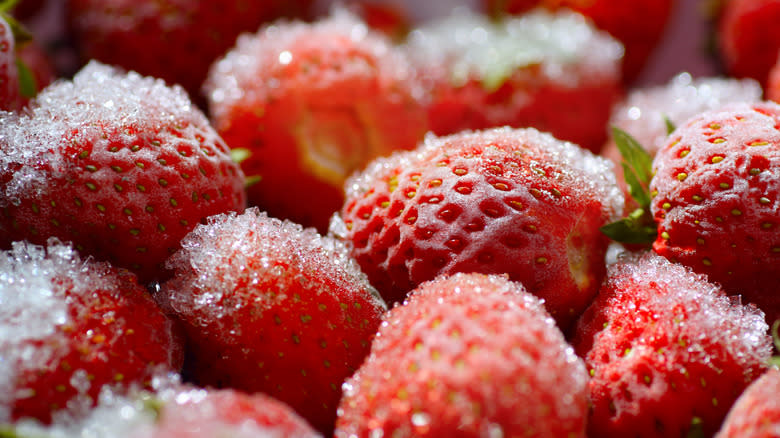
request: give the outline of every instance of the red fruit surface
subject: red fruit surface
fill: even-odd
[[[605,31],[620,41],[626,47],[622,63],[622,73],[625,83],[630,83],[637,78],[648,62],[654,50],[661,40],[675,6],[675,0],[644,0],[628,2],[621,0],[483,0],[486,7],[494,14],[505,12],[516,14],[526,13],[534,7],[543,7],[551,10],[568,9],[578,12],[593,21],[596,27]]]
[[[201,88],[211,64],[234,44],[237,36],[243,32],[253,32],[264,23],[283,17],[306,16],[313,2],[309,0],[271,0],[255,1],[237,0],[221,1],[199,0],[72,0],[68,2],[68,21],[83,60],[92,59],[162,79],[169,83],[182,85],[195,102],[200,102]]]
[[[232,148],[243,150],[248,156],[241,164],[247,178],[259,180],[249,188],[249,201],[273,216],[292,220],[305,226],[314,226],[324,233],[330,216],[343,204],[342,184],[347,177],[375,157],[386,155],[397,149],[411,149],[421,140],[427,128],[424,110],[418,99],[421,90],[404,55],[384,36],[342,11],[313,23],[291,22],[261,29],[258,34],[240,37],[236,47],[213,67],[207,85],[213,124]]]
[[[121,74],[103,65],[91,63],[71,81],[59,82],[40,93],[31,112],[21,115],[3,115],[0,124],[3,139],[0,148],[0,243],[7,247],[10,241],[23,239],[42,244],[50,235],[73,243],[81,252],[135,271],[143,282],[162,276],[161,264],[178,247],[180,239],[203,219],[217,213],[243,209],[246,201],[242,174],[237,164],[231,161],[227,147],[200,111],[195,108],[180,88],[167,87],[162,81],[131,74]]]
[[[0,297],[4,303],[0,316],[0,389],[0,422],[30,417],[46,422],[51,421],[52,413],[70,405],[93,404],[105,385],[146,385],[154,372],[180,369],[183,355],[183,345],[171,322],[129,272],[115,269],[108,264],[82,258],[70,247],[53,240],[45,248],[18,241],[11,250],[0,253]]]
[[[289,404],[313,425],[325,433],[332,431],[343,380],[354,372],[368,352],[370,343],[386,307],[349,255],[343,244],[293,223],[268,217],[253,207],[240,214],[212,216],[207,225],[197,227],[182,243],[183,248],[168,261],[175,272],[174,278],[163,284],[160,298],[184,324],[189,337],[194,362],[191,370],[195,380],[202,384],[265,392]]]
[[[408,292],[421,283],[442,274],[469,272],[508,274],[510,279],[522,282],[530,291],[544,299],[549,312],[564,328],[577,317],[594,296],[605,271],[604,256],[608,242],[598,227],[612,221],[622,210],[622,199],[609,163],[583,149],[532,129],[499,128],[444,137],[429,136],[418,149],[377,160],[347,183],[347,200],[341,212],[341,221],[333,221],[332,232],[352,242],[352,252],[371,282],[388,302],[402,301]]]
[[[780,57],[779,55],[777,62],[774,66],[770,72],[769,77],[768,83],[766,89],[766,95],[767,99],[780,103]]]
[[[653,244],[653,250],[671,260],[681,263],[719,283],[731,294],[742,294],[746,301],[756,301],[760,306],[763,300],[777,301],[775,284],[780,273],[780,215],[778,208],[780,191],[780,105],[770,102],[733,104],[702,113],[678,127],[658,152],[653,163],[654,176],[649,187],[654,195],[650,209],[658,226],[658,237]],[[764,307],[765,314],[777,314],[779,309]]]
[[[10,111],[17,110],[21,107],[22,101],[16,63],[15,39],[11,28],[6,20],[0,15],[0,109]]]
[[[608,120],[612,105],[622,96],[619,63],[622,51],[618,43],[603,32],[599,32],[579,15],[568,12],[553,13],[537,11],[522,17],[490,21],[487,17],[473,14],[456,14],[427,24],[413,31],[406,48],[425,82],[429,92],[428,114],[431,130],[438,135],[452,134],[467,129],[481,129],[499,126],[533,127],[578,144],[592,151],[598,151],[606,140]]]
[[[457,274],[421,284],[404,303],[389,312],[372,345],[370,355],[356,373],[344,384],[345,394],[340,406],[335,437],[367,436],[381,432],[383,436],[448,437],[501,436],[584,437],[587,408],[587,375],[581,360],[576,356],[537,298],[528,293],[521,284],[508,281],[505,277],[476,274]]]
[[[772,438],[780,436],[780,404],[776,395],[780,392],[780,371],[773,367],[751,384],[742,394],[733,405],[720,430],[714,437],[719,438]]]
[[[777,60],[780,52],[780,29],[777,25],[780,20],[780,0],[730,0],[724,4],[718,25],[718,50],[727,72],[732,76],[753,78],[766,87],[770,70]]]
[[[57,77],[52,61],[45,49],[34,40],[27,42],[20,47],[17,47],[17,55],[19,59],[31,73],[35,81],[35,92],[37,93],[52,83]]]
[[[607,438],[632,436],[653,437],[687,437],[696,418],[705,437],[717,431],[730,406],[747,385],[767,369],[773,346],[762,313],[753,306],[746,306],[728,296],[716,285],[680,265],[649,252],[644,255],[623,259],[610,267],[607,278],[596,299],[578,323],[572,343],[578,354],[584,358],[591,375],[589,386],[592,409],[588,424],[588,435]]]

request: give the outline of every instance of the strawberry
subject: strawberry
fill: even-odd
[[[650,207],[659,232],[652,246],[655,252],[707,275],[711,281],[718,282],[730,293],[743,295],[747,301],[757,302],[769,317],[774,318],[780,311],[775,295],[777,279],[780,274],[780,218],[776,202],[780,195],[780,182],[776,177],[780,169],[780,105],[771,102],[734,104],[700,114],[678,127],[658,152],[653,163],[654,174],[649,188],[654,195]]]
[[[200,102],[200,88],[206,78],[211,63],[231,47],[241,32],[255,31],[261,24],[283,17],[308,15],[312,0],[271,0],[257,1],[235,0],[217,2],[205,0],[69,0],[68,5],[68,21],[76,43],[84,60],[95,59],[107,64],[117,65],[146,75],[160,78],[171,84],[180,84],[196,102]]]
[[[409,11],[400,4],[381,1],[367,0],[360,0],[348,4],[349,9],[361,18],[370,28],[378,30],[390,38],[395,41],[403,41],[411,28],[411,20]]]
[[[485,7],[495,15],[505,12],[513,14],[522,14],[535,7],[541,7],[551,10],[569,9],[582,14],[594,23],[596,27],[607,32],[622,43],[626,49],[622,62],[622,75],[625,83],[632,83],[643,70],[662,38],[675,6],[676,0],[645,0],[628,2],[621,0],[483,0]]]
[[[743,79],[708,77],[693,78],[689,73],[680,73],[664,84],[653,86],[639,87],[632,90],[624,100],[614,107],[610,119],[610,125],[629,133],[653,158],[675,125],[683,123],[689,118],[707,110],[714,109],[731,102],[757,102],[761,100],[762,90],[759,84],[751,79]],[[615,163],[619,183],[624,190],[627,214],[639,207],[631,196],[623,175],[621,164],[622,158],[613,136],[600,153]]]
[[[770,70],[777,60],[780,49],[780,31],[776,25],[780,20],[780,0],[730,0],[725,3],[717,24],[717,49],[726,70],[731,76],[752,78],[766,86]]]
[[[214,125],[231,147],[245,153],[247,157],[241,164],[250,181],[257,181],[249,189],[249,201],[272,215],[325,231],[330,217],[343,203],[342,184],[351,173],[362,168],[369,160],[397,149],[411,149],[421,140],[427,128],[423,106],[417,99],[421,91],[406,58],[388,39],[344,11],[339,11],[314,23],[290,22],[263,28],[257,34],[243,36],[229,53],[213,67],[206,87],[209,91],[210,108]]]
[[[780,370],[772,368],[751,384],[740,396],[732,407],[721,428],[714,438],[768,438],[777,437],[780,433],[780,404],[777,399],[777,395],[780,390]]]
[[[93,62],[75,76],[72,82],[58,82],[42,92],[29,113],[19,115],[3,114],[0,124],[0,242],[6,247],[11,240],[27,239],[40,244],[50,236],[73,242],[78,250],[134,271],[145,282],[164,275],[160,271],[161,264],[177,247],[182,237],[204,218],[213,214],[245,208],[245,195],[241,170],[230,159],[228,149],[201,112],[194,107],[181,89],[168,87],[161,81],[131,73],[125,74]]]
[[[579,15],[568,12],[551,13],[540,10],[519,18],[508,18],[495,22],[481,15],[460,12],[413,30],[406,48],[425,80],[431,96],[428,106],[428,115],[432,131],[438,135],[447,135],[466,129],[482,129],[498,126],[533,127],[597,152],[606,140],[606,125],[612,106],[622,94],[619,68],[620,44],[603,32],[599,32]]]
[[[0,422],[29,417],[45,422],[51,421],[53,412],[72,405],[93,404],[104,385],[146,384],[153,374],[162,370],[176,370],[181,368],[183,345],[171,322],[129,272],[113,268],[109,264],[81,258],[72,247],[51,239],[46,247],[16,241],[11,250],[0,253],[0,298],[3,303],[0,322]]]
[[[220,215],[210,218],[208,224],[199,226],[182,241],[183,248],[168,261],[175,272],[174,277],[162,285],[159,298],[184,324],[191,347],[193,379],[201,384],[265,392],[287,403],[318,429],[326,433],[332,431],[343,380],[355,370],[368,352],[369,344],[386,308],[341,243],[293,223],[272,218],[251,207],[240,215]]]
[[[574,348],[585,361],[591,376],[589,387],[592,409],[588,424],[588,435],[602,437],[687,437],[694,426],[707,437],[717,431],[730,406],[748,384],[766,370],[772,349],[771,339],[762,313],[754,307],[740,304],[702,276],[650,252],[622,259],[610,267],[607,278],[596,299],[578,322],[573,341]]]
[[[182,384],[176,381],[176,376],[155,377],[154,391],[134,389],[125,393],[103,391],[99,405],[91,409],[75,409],[46,426],[25,421],[0,428],[0,436],[19,438],[25,437],[48,438],[82,437],[103,438],[197,438],[231,437],[238,438],[265,437],[315,438],[320,436],[290,408],[277,400],[262,394],[247,394],[230,389],[199,388],[190,384]]]
[[[528,293],[521,284],[508,281],[505,277],[476,274],[457,274],[421,284],[403,304],[389,311],[371,347],[371,353],[357,372],[344,384],[345,394],[341,402],[335,436],[341,438],[357,436],[452,437],[503,436],[584,437],[587,408],[587,375],[582,362],[574,353],[537,298]]]
[[[347,184],[347,199],[340,216],[332,222],[332,233],[351,242],[353,254],[371,282],[388,302],[402,301],[408,292],[421,283],[442,274],[465,272],[508,274],[510,279],[522,282],[530,291],[545,299],[546,308],[564,328],[580,314],[594,296],[605,271],[604,256],[608,242],[598,229],[622,211],[622,199],[609,163],[583,149],[533,129],[496,128],[491,130],[463,133],[445,137],[428,136],[418,149],[374,161],[363,173],[355,176]]]

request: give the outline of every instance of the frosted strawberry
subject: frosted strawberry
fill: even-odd
[[[283,17],[308,15],[313,0],[270,0],[256,1],[232,0],[215,2],[206,0],[71,0],[68,3],[68,19],[76,44],[80,50],[82,59],[89,60],[93,59],[147,75],[163,79],[170,84],[180,84],[196,102],[200,102],[200,89],[206,77],[211,63],[231,48],[240,32],[253,32],[264,23]]]
[[[516,14],[522,14],[535,7],[543,7],[550,10],[570,9],[582,14],[590,20],[599,28],[607,32],[623,44],[626,49],[622,62],[622,74],[626,83],[630,83],[637,78],[648,62],[654,50],[661,40],[676,4],[676,0],[643,0],[628,2],[621,0],[482,0],[488,10],[494,14],[505,12]]]
[[[177,248],[181,238],[203,219],[217,213],[244,209],[243,175],[237,165],[231,161],[227,147],[200,111],[195,108],[180,88],[167,86],[161,81],[131,73],[124,74],[94,62],[76,75],[72,82],[58,82],[42,92],[29,113],[19,115],[3,114],[0,118],[0,241],[6,247],[11,240],[26,239],[41,244],[51,235],[73,243],[81,252],[135,271],[144,282],[163,275],[160,270],[162,263]]]
[[[46,426],[24,421],[0,428],[0,435],[6,437],[67,438],[88,437],[95,438],[204,438],[225,437],[242,438],[265,437],[314,438],[321,436],[290,408],[277,400],[262,394],[248,394],[230,389],[199,388],[189,384],[178,383],[175,376],[155,376],[152,390],[134,390],[124,393],[104,390],[101,394],[99,404],[91,409],[74,409],[58,416],[52,424]]]
[[[584,358],[591,375],[589,386],[592,409],[588,424],[588,436],[609,437],[641,436],[646,437],[687,437],[694,427],[708,437],[717,431],[730,406],[743,390],[767,369],[773,346],[763,314],[754,307],[740,304],[702,276],[652,253],[623,259],[610,268],[607,278],[596,299],[577,324],[573,344],[578,354]]]
[[[0,254],[0,299],[4,303],[0,314],[0,423],[27,417],[49,422],[54,412],[70,406],[92,405],[105,385],[145,385],[155,372],[179,369],[181,365],[183,348],[180,337],[174,335],[173,324],[161,311],[132,274],[89,259],[83,259],[70,247],[53,240],[45,248],[22,242],[14,243],[13,248]]]
[[[751,79],[742,79],[707,77],[694,78],[688,73],[679,73],[666,84],[633,89],[622,102],[614,107],[610,120],[610,125],[619,128],[633,137],[647,152],[651,159],[666,140],[670,128],[682,124],[688,119],[702,112],[720,107],[728,103],[737,102],[757,102],[761,100],[762,90],[759,84]],[[626,196],[626,214],[639,207],[630,196],[623,174],[621,154],[613,136],[602,150],[602,155],[612,160],[616,165],[616,174]]]
[[[767,84],[769,73],[773,65],[777,62],[780,51],[780,30],[776,24],[780,21],[780,0],[732,0],[725,2],[717,24],[718,32],[717,37],[718,51],[725,68],[730,75],[738,77],[749,77],[758,81],[763,85]]]
[[[751,384],[740,396],[732,407],[721,428],[715,436],[717,438],[771,438],[780,435],[780,403],[778,403],[777,395],[780,390],[780,371],[773,367]]]
[[[587,375],[584,367],[544,309],[541,302],[530,294],[518,283],[508,281],[505,277],[476,274],[457,274],[421,284],[404,303],[389,312],[372,345],[370,355],[357,372],[344,384],[345,394],[341,402],[335,437],[379,435],[383,436],[454,437],[503,436],[584,437],[587,411]]]
[[[519,18],[507,18],[494,22],[484,16],[466,13],[457,13],[414,30],[410,35],[407,50],[426,81],[431,96],[428,111],[431,130],[439,135],[453,134],[465,129],[483,129],[497,126],[534,127],[597,152],[606,140],[606,126],[611,107],[621,95],[619,61],[622,52],[619,43],[604,33],[598,31],[580,15],[569,12],[552,13],[537,11]]]
[[[407,59],[388,39],[344,11],[339,11],[314,23],[290,22],[263,28],[257,34],[241,36],[235,47],[212,68],[207,85],[213,124],[231,147],[246,155],[242,167],[249,180],[257,183],[249,187],[249,201],[274,216],[287,219],[325,231],[329,217],[343,204],[342,184],[347,177],[375,157],[386,155],[397,149],[411,149],[421,140],[427,128],[424,111],[419,100],[420,90]]]
[[[250,392],[263,391],[287,403],[322,432],[332,431],[343,380],[354,372],[368,352],[370,342],[386,308],[341,243],[293,223],[271,218],[251,207],[240,215],[221,215],[210,218],[208,224],[196,228],[183,242],[183,248],[168,261],[175,272],[174,278],[163,284],[159,297],[184,324],[189,337],[193,362],[190,370],[195,380],[201,384],[235,388]]]
[[[771,102],[734,104],[700,114],[678,127],[658,152],[653,163],[654,174],[649,188],[654,195],[650,207],[658,227],[658,235],[653,244],[653,250],[669,259],[683,264],[719,283],[730,293],[743,295],[745,301],[758,303],[771,320],[780,313],[780,300],[775,292],[780,270],[780,214],[777,207],[780,196],[780,182],[777,177],[780,167],[780,105]]]
[[[388,302],[402,301],[408,292],[421,283],[442,274],[477,272],[508,275],[510,279],[522,282],[530,291],[545,299],[546,308],[564,328],[584,309],[593,297],[604,274],[604,256],[608,242],[598,229],[622,212],[622,199],[609,163],[572,144],[532,129],[498,128],[443,137],[429,136],[418,149],[377,160],[347,183],[347,199],[340,216],[332,225],[332,232],[350,241],[352,252],[371,282]]]

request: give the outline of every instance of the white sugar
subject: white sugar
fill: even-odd
[[[674,125],[680,125],[690,118],[705,111],[717,108],[731,102],[756,102],[761,100],[762,90],[759,84],[751,79],[742,79],[707,77],[694,79],[689,73],[680,73],[667,84],[659,86],[637,89],[631,92],[624,102],[616,107],[611,118],[611,123],[633,135],[653,156],[667,136],[665,119],[668,118]]]
[[[14,168],[21,165],[0,195],[0,207],[7,201],[18,202],[20,194],[45,187],[46,172],[66,172],[69,157],[64,156],[70,143],[93,143],[95,148],[106,147],[105,132],[115,129],[122,136],[159,135],[161,143],[171,134],[164,129],[179,126],[183,129],[195,129],[209,125],[202,112],[193,107],[186,93],[178,86],[167,86],[162,80],[141,76],[133,72],[125,74],[93,60],[74,76],[73,81],[61,80],[44,89],[32,103],[29,112],[17,116],[6,113],[0,114],[0,168]],[[143,147],[138,153],[153,154],[152,150]],[[142,134],[123,132],[129,127]],[[40,163],[49,163],[47,171],[41,168]],[[178,143],[191,137],[185,135]]]
[[[539,65],[543,75],[555,81],[575,85],[591,76],[616,77],[623,52],[622,45],[607,34],[599,31],[580,14],[564,11],[553,13],[538,9],[518,17],[504,19],[500,21],[491,21],[488,17],[463,10],[457,10],[449,17],[433,21],[412,32],[407,43],[409,55],[424,65],[446,64],[450,66],[453,82],[463,83],[474,74],[480,79],[490,81],[495,78],[506,78],[514,71],[528,66]]]

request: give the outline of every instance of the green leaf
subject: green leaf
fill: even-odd
[[[637,202],[641,207],[646,208],[650,205],[649,183],[652,178],[652,158],[647,152],[631,135],[617,127],[612,127],[613,138],[623,158],[621,165],[624,171],[624,178],[629,188],[629,193]]]
[[[9,15],[5,13],[0,12],[0,14],[2,17],[8,24],[12,31],[17,49],[26,43],[33,39],[33,35],[20,23],[16,19]]]
[[[33,98],[37,94],[38,88],[36,79],[28,67],[17,57],[16,63],[20,85],[20,91],[22,95],[27,98]]]
[[[650,244],[656,239],[657,233],[657,228],[648,211],[642,208],[638,208],[628,216],[622,219],[600,227],[601,232],[617,242],[635,244]]]
[[[241,163],[251,156],[251,151],[246,148],[234,148],[230,150],[230,154],[232,161],[239,164]]]
[[[774,321],[771,327],[771,333],[775,348],[777,352],[780,352],[780,336],[779,332],[780,324],[780,319]]]
[[[676,127],[674,123],[668,116],[664,115],[664,121],[667,135],[670,135],[675,131]]]

